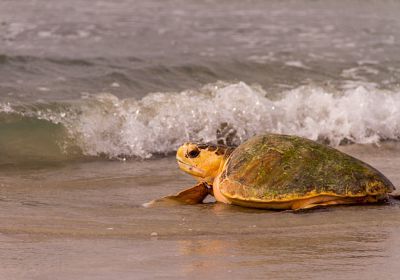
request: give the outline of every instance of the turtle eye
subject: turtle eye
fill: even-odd
[[[201,152],[197,149],[191,151],[186,155],[190,158],[196,158],[200,153]]]

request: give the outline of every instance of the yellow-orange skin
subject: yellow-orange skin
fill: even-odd
[[[293,192],[270,198],[263,197],[249,196],[247,191],[248,185],[243,185],[237,180],[233,180],[226,176],[227,163],[229,159],[231,150],[227,148],[225,152],[221,152],[223,146],[218,149],[204,147],[199,149],[199,144],[193,143],[185,143],[177,151],[177,159],[179,166],[182,170],[196,178],[200,182],[205,182],[213,187],[213,194],[216,200],[223,203],[239,205],[246,207],[269,209],[304,209],[321,206],[340,204],[353,204],[372,203],[384,199],[392,189],[391,183],[382,175],[382,179],[384,183],[372,181],[367,184],[371,187],[371,192],[367,190],[356,193],[351,190],[345,193],[337,193],[334,191],[316,191],[312,189],[304,193]],[[287,140],[289,136],[267,135],[266,138],[281,141],[281,139]],[[194,150],[199,151],[198,155],[192,158],[188,155]],[[274,153],[278,154],[282,152],[273,148],[267,148],[274,150],[269,152],[274,157]],[[293,141],[306,141],[306,146],[308,140],[297,137],[293,137]],[[352,158],[351,161],[355,160],[354,164],[364,165],[365,164]],[[366,166],[367,170],[375,171],[372,167]],[[310,143],[319,149],[319,144]],[[292,139],[290,137],[288,143],[291,143]],[[332,153],[341,153],[336,150]],[[380,188],[375,188],[377,183]],[[379,172],[378,179],[381,174]]]
[[[178,150],[176,156],[177,161],[180,168],[182,170],[196,178],[198,181],[202,181],[206,182],[211,185],[212,185],[214,181],[217,176],[221,171],[225,162],[223,155],[217,155],[215,151],[201,150],[199,156],[195,158],[191,158],[187,157],[188,152],[197,149],[198,145],[191,143],[184,143]]]

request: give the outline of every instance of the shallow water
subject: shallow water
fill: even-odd
[[[396,201],[382,205],[335,207],[299,213],[256,210],[210,202],[202,205],[143,208],[141,204],[155,198],[178,191],[193,184],[193,180],[178,170],[174,157],[153,160],[124,162],[118,161],[95,161],[71,163],[56,167],[16,169],[3,170],[0,179],[1,188],[0,199],[0,274],[5,279],[70,279],[76,277],[80,279],[202,279],[206,278],[217,279],[228,277],[234,279],[361,279],[397,279],[397,267],[400,262],[400,217],[400,203]],[[387,143],[380,147],[360,145],[346,146],[341,149],[364,160],[378,168],[396,185],[400,185],[400,165],[398,143]]]

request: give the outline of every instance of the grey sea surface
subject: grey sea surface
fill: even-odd
[[[61,166],[42,169],[10,170],[2,173],[0,199],[0,274],[3,279],[152,279],[327,279],[397,279],[400,260],[400,202],[394,200],[390,203],[380,205],[335,207],[303,212],[255,210],[215,203],[210,199],[204,204],[189,206],[176,205],[144,208],[142,203],[183,189],[192,185],[195,180],[179,171],[173,157],[162,159],[126,162],[110,161],[72,163]],[[345,152],[358,157],[377,167],[396,185],[400,186],[400,165],[398,144],[389,143],[378,149],[372,146],[353,145],[342,148]]]
[[[47,0],[17,1],[0,1],[0,154],[0,166],[39,161],[67,160],[89,156],[108,158],[148,158],[154,155],[173,153],[181,143],[188,140],[229,142],[230,137],[236,145],[256,134],[268,132],[294,134],[336,146],[342,143],[377,143],[381,140],[400,140],[400,65],[399,58],[400,2],[391,0],[349,1],[268,1],[252,0],[242,1],[120,0],[116,1],[98,0],[89,3],[83,0],[59,1]]]
[[[147,1],[125,0],[97,0],[89,3],[83,0],[59,1],[45,0],[19,1],[0,1],[0,88],[4,99],[11,101],[33,102],[78,99],[89,93],[110,92],[121,98],[141,97],[153,91],[169,92],[198,87],[217,80],[255,82],[277,95],[284,89],[312,83],[337,86],[350,81],[378,84],[382,87],[398,86],[400,72],[399,51],[399,2],[391,0],[347,1],[281,1],[273,0],[267,1],[253,0],[239,1],[151,0]]]

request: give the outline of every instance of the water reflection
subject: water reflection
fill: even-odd
[[[179,251],[185,261],[181,267],[183,274],[192,277],[226,277],[230,273],[234,279],[241,276],[254,279],[308,279],[312,278],[321,279],[336,279],[337,273],[341,275],[347,275],[348,279],[359,279],[359,274],[354,272],[363,269],[364,273],[368,271],[382,271],[382,267],[394,256],[389,252],[395,242],[390,228],[378,227],[374,221],[370,225],[363,223],[330,225],[325,224],[306,227],[289,226],[284,230],[270,230],[264,225],[257,225],[258,232],[250,233],[240,220],[236,227],[243,227],[243,234],[201,237],[178,241]]]

